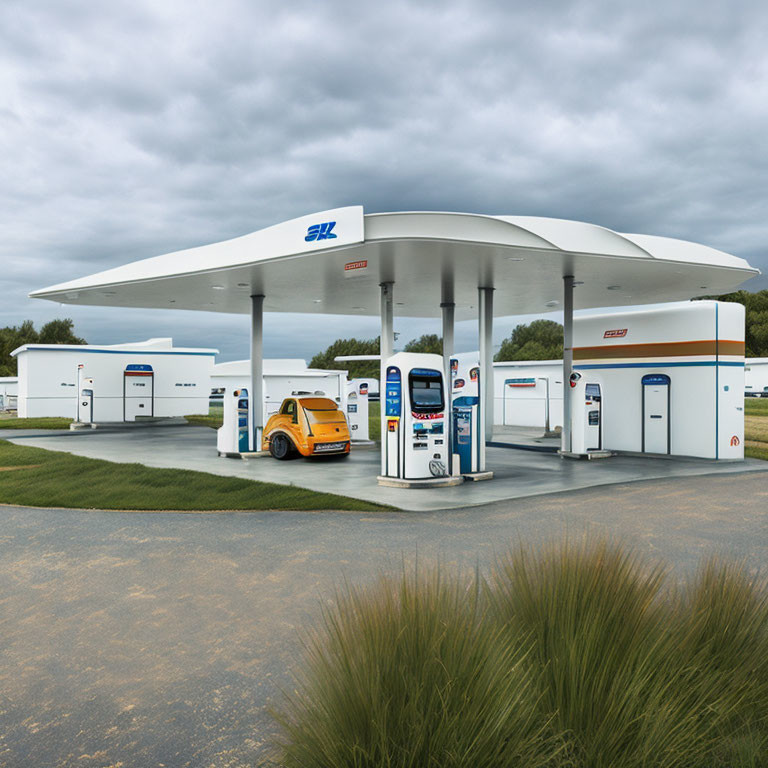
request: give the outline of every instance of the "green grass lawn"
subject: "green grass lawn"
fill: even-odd
[[[745,457],[768,460],[768,398],[745,398],[744,404],[745,422]]]
[[[18,418],[14,416],[6,415],[0,416],[0,429],[68,429],[73,420],[62,417]]]
[[[745,415],[757,415],[768,416],[768,398],[757,398],[751,397],[749,398],[745,398],[744,403]]]
[[[374,441],[380,441],[381,437],[380,404],[379,400],[374,402],[369,400],[369,438]]]
[[[200,414],[188,415],[184,417],[189,424],[196,426],[206,426],[215,429],[219,429],[222,425],[223,417],[220,408],[215,413],[213,408],[212,412],[206,415]]]
[[[153,468],[137,464],[121,464],[75,456],[67,453],[13,444],[0,439],[0,503],[48,507],[148,510],[345,510],[378,511],[387,507],[332,494],[320,493],[295,487],[185,470]],[[328,471],[343,471],[343,467],[338,466]]]

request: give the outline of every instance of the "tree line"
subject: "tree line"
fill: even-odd
[[[528,324],[523,324],[516,326],[509,338],[504,340],[499,351],[494,357],[495,361],[562,359],[563,337],[562,325],[551,320],[536,320]],[[380,337],[374,339],[362,340],[353,338],[336,340],[325,350],[315,355],[309,363],[311,368],[348,370],[350,378],[379,378],[379,361],[335,361],[336,356],[363,355],[378,355],[380,350]],[[406,352],[442,354],[442,338],[436,334],[426,334],[411,340],[402,349]]]
[[[745,357],[768,357],[768,290],[753,292],[740,290],[729,294],[718,296],[705,296],[701,299],[713,299],[728,302],[739,303],[745,306]]]
[[[29,320],[25,321],[19,326],[11,326],[0,329],[0,376],[17,376],[17,359],[9,354],[14,350],[26,344],[86,344],[85,340],[75,335],[73,320],[68,318],[63,319],[55,319],[43,325],[39,331],[35,329],[33,321]]]

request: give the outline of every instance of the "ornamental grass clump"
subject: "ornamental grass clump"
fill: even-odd
[[[768,586],[764,578],[750,575],[744,564],[709,558],[701,567],[695,579],[682,588],[677,606],[676,636],[681,663],[689,668],[687,689],[691,698],[706,698],[706,690],[715,687],[719,695],[705,711],[705,719],[718,765],[741,766],[750,768],[768,765]]]
[[[741,566],[711,558],[684,585],[670,583],[664,566],[649,564],[628,548],[601,538],[584,538],[532,549],[519,546],[498,558],[489,578],[447,576],[444,568],[408,570],[363,590],[347,586],[325,612],[322,624],[306,641],[306,660],[278,718],[282,730],[277,758],[284,768],[486,768],[768,768],[768,586]]]
[[[719,754],[734,752],[728,745],[737,733],[755,737],[765,704],[763,684],[746,685],[746,674],[757,674],[759,648],[765,643],[764,595],[740,573],[706,568],[699,580],[681,594],[667,588],[664,568],[647,564],[631,550],[602,539],[586,539],[548,546],[537,552],[521,547],[498,559],[488,593],[497,621],[515,637],[529,633],[534,644],[525,659],[536,682],[542,716],[549,719],[553,733],[562,734],[567,746],[560,758],[583,768],[638,768],[645,766],[702,768],[715,765]],[[739,615],[744,630],[734,630],[732,623]]]
[[[381,578],[373,587],[362,589],[347,586],[324,614],[322,626],[306,640],[306,663],[277,718],[281,731],[277,760],[289,768],[382,768],[494,768],[547,765],[556,752],[557,745],[544,739],[545,721],[536,705],[524,639],[499,627],[494,621],[486,620],[486,605],[478,578],[447,577],[440,568],[402,573],[398,578]]]

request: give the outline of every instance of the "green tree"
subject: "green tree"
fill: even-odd
[[[310,367],[315,368],[334,370],[348,370],[350,378],[378,378],[380,374],[380,364],[377,360],[371,361],[336,362],[335,357],[343,355],[380,355],[379,337],[370,340],[348,339],[339,339],[335,341],[325,350],[315,355],[310,362]]]
[[[421,353],[429,353],[442,355],[442,338],[435,334],[424,334],[420,338],[409,341],[404,348],[404,352]]]
[[[563,353],[563,327],[558,323],[550,320],[540,319],[527,324],[521,324],[515,327],[510,337],[502,342],[501,348],[494,358],[497,361],[538,360],[562,359]]]
[[[10,353],[17,348],[26,344],[44,343],[51,344],[86,344],[83,339],[74,335],[73,328],[73,321],[67,318],[54,320],[44,325],[39,333],[34,327],[33,321],[29,320],[25,321],[19,326],[0,328],[0,376],[17,376],[17,361],[15,357],[11,357]]]
[[[745,356],[750,357],[768,357],[768,290],[753,292],[740,290],[733,293],[720,296],[706,296],[700,298],[739,303],[745,306]]]
[[[45,344],[86,344],[85,340],[75,335],[73,330],[74,326],[73,320],[69,318],[63,319],[55,319],[45,324],[40,330],[38,343]]]

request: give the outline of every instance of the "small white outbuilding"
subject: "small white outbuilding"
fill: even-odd
[[[17,406],[18,382],[18,377],[0,377],[0,411],[14,410]]]
[[[768,358],[746,358],[745,363],[745,397],[768,397]]]
[[[548,414],[550,429],[563,424],[563,360],[542,360],[540,361],[513,361],[497,362],[493,364],[494,384],[494,424],[502,426],[545,427]]]
[[[18,417],[39,417],[58,416],[97,423],[132,421],[142,417],[157,418],[180,416],[195,413],[207,413],[211,375],[217,350],[197,348],[174,348],[171,338],[155,338],[143,342],[112,345],[56,345],[32,344],[19,347],[10,354],[18,360]]]
[[[314,393],[321,392],[338,403],[342,409],[346,410],[347,392],[347,370],[328,370],[308,368],[305,359],[265,359],[263,363],[264,421],[279,410],[281,404],[285,398],[297,393]],[[215,364],[211,376],[212,399],[220,399],[224,390],[231,390],[242,387],[250,389],[251,373],[250,359]]]

